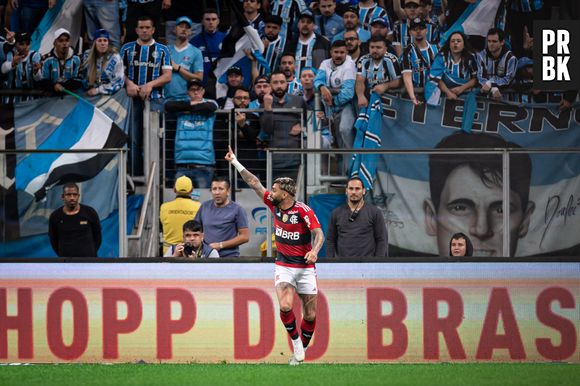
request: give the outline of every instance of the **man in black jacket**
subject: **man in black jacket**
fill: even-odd
[[[346,190],[347,203],[335,209],[331,214],[327,235],[327,257],[384,257],[387,249],[387,234],[385,220],[380,209],[364,200],[366,192],[362,181],[357,176],[349,179]]]

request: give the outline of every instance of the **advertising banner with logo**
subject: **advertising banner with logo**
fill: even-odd
[[[79,264],[2,264],[0,268],[0,362],[222,362],[255,362],[286,363],[292,353],[287,334],[280,320],[273,280],[273,264]],[[578,336],[580,325],[580,263],[418,263],[318,264],[319,290],[316,331],[307,353],[306,361],[347,363],[386,362],[560,361],[580,363]],[[301,319],[298,299],[293,309]]]

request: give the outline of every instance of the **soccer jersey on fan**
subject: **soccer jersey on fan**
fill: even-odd
[[[366,84],[368,88],[371,88],[378,84],[386,83],[401,77],[401,71],[399,63],[396,57],[390,53],[386,53],[378,64],[376,64],[370,54],[368,54],[360,58],[357,64],[357,75],[360,75],[366,79]]]
[[[393,41],[393,46],[399,45],[403,48],[410,44],[410,43],[414,43],[414,38],[411,36],[408,21],[398,21],[394,23],[393,32],[394,36]],[[427,31],[424,39],[431,43],[435,43],[435,44],[439,42],[439,27],[437,24],[427,21],[426,25]]]
[[[412,79],[414,87],[424,87],[428,74],[430,68],[438,51],[437,46],[430,44],[425,48],[421,49],[413,43],[405,48],[401,59],[402,73],[408,72],[412,72]]]
[[[286,266],[299,268],[314,267],[314,264],[306,264],[304,257],[312,248],[311,243],[311,230],[321,227],[319,222],[313,210],[304,203],[297,201],[287,210],[281,210],[272,204],[271,199],[271,192],[265,191],[263,199],[264,203],[269,207],[274,216],[275,237],[277,250],[276,264]]]
[[[120,52],[126,71],[126,76],[137,85],[141,86],[160,77],[163,69],[172,70],[169,50],[166,46],[156,42],[153,40],[151,44],[147,45],[140,45],[135,41],[124,44]],[[152,90],[151,99],[156,99],[163,98],[163,87],[157,87]]]

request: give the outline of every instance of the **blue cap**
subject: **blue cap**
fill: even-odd
[[[531,58],[527,57],[523,57],[519,59],[517,63],[517,71],[518,71],[528,66],[533,66],[533,61]]]
[[[185,16],[182,16],[176,19],[176,25],[178,25],[182,23],[187,23],[190,28],[193,26],[193,22],[192,21],[189,17]]]
[[[387,20],[383,17],[376,17],[374,18],[373,18],[370,24],[371,25],[378,23],[383,24],[385,27],[389,25],[388,24]]]
[[[103,29],[99,29],[93,32],[93,39],[95,40],[99,38],[105,38],[109,40],[110,40],[110,37],[109,32]]]

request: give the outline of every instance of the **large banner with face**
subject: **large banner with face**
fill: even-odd
[[[378,167],[373,195],[374,202],[382,208],[388,223],[390,254],[449,255],[449,240],[454,233],[461,232],[469,236],[474,246],[474,256],[501,256],[503,244],[502,154],[471,154],[449,155],[384,155]],[[456,149],[476,148],[489,149],[571,149],[580,147],[580,111],[576,108],[561,112],[556,105],[515,105],[479,99],[472,134],[461,131],[463,101],[443,100],[439,106],[413,105],[409,101],[389,96],[383,96],[382,144],[384,149],[431,149],[435,148]],[[531,153],[515,151],[510,157],[510,207],[510,256],[545,255],[578,255],[580,240],[580,159],[580,153]]]

